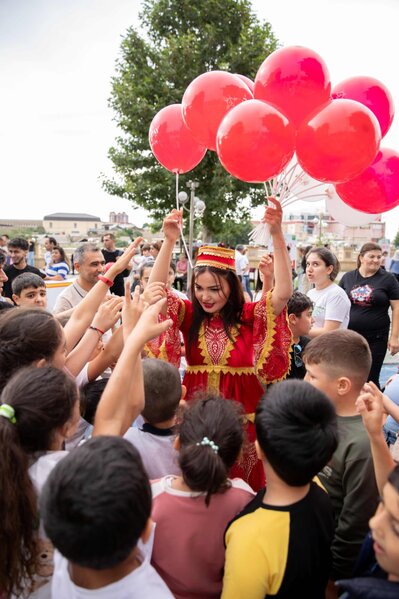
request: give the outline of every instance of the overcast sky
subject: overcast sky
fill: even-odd
[[[106,104],[110,94],[110,84],[122,37],[130,25],[136,25],[140,2],[133,0],[0,0],[0,218],[41,218],[46,214],[57,211],[90,213],[107,220],[110,211],[127,212],[131,221],[141,225],[145,217],[142,210],[134,210],[129,202],[108,196],[101,188],[99,177],[101,172],[112,175],[112,167],[106,156],[117,134],[112,112]],[[396,46],[399,6],[398,0],[253,0],[253,5],[259,17],[271,22],[276,37],[285,45],[301,44],[318,52],[327,63],[333,85],[348,77],[366,75],[377,78],[389,88],[399,110],[399,83]],[[381,144],[399,150],[399,116],[395,116],[391,129]],[[388,237],[396,234],[399,208],[385,214]],[[174,183],[171,179],[171,196],[174,196]]]

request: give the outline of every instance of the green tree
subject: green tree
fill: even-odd
[[[121,44],[121,55],[116,64],[116,75],[113,79],[110,104],[115,113],[115,119],[122,133],[108,152],[116,175],[113,179],[103,178],[103,184],[108,193],[130,200],[134,205],[146,208],[154,219],[159,222],[174,205],[175,185],[174,175],[158,164],[149,147],[148,131],[152,119],[160,109],[172,103],[180,103],[186,87],[197,76],[207,71],[220,69],[254,78],[261,63],[278,46],[269,23],[259,21],[247,0],[145,0],[140,17],[142,36],[133,28],[129,28]],[[262,187],[246,184],[230,176],[221,166],[215,152],[208,151],[200,165],[186,175],[180,177],[180,188],[185,190],[185,182],[192,177],[200,183],[198,194],[207,204],[202,223],[206,231],[214,235],[223,234],[225,223],[237,217],[237,207],[240,206],[240,218],[248,218],[249,208],[241,202],[249,196],[253,207],[263,202],[264,192]]]
[[[399,246],[399,229],[394,239],[393,243],[396,248],[398,248]]]

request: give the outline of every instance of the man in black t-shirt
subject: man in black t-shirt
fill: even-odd
[[[35,273],[45,279],[45,274],[35,267],[27,264],[27,257],[29,246],[28,241],[23,238],[14,238],[8,242],[8,250],[12,261],[11,265],[4,268],[4,271],[8,278],[7,282],[4,282],[3,291],[4,296],[12,299],[12,281],[19,275],[25,272]]]
[[[115,242],[115,236],[111,233],[107,233],[103,235],[102,240],[104,246],[101,250],[105,260],[106,264],[110,262],[115,262],[121,254],[122,255],[123,251],[116,249]],[[124,278],[129,276],[132,267],[126,269],[115,277],[114,283],[110,290],[114,295],[124,296]]]

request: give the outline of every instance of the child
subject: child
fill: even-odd
[[[30,272],[26,272],[16,277],[12,282],[12,298],[15,304],[20,307],[30,308],[35,307],[43,309],[47,309],[47,294],[45,282],[40,276]]]
[[[342,599],[360,598],[369,599],[380,599],[397,597],[399,592],[399,556],[397,522],[399,522],[399,466],[395,466],[394,462],[387,446],[382,431],[382,424],[384,417],[384,399],[381,392],[374,383],[370,382],[364,388],[356,403],[369,436],[373,454],[373,459],[378,485],[382,500],[374,516],[370,519],[371,537],[367,537],[362,553],[366,553],[364,547],[369,548],[372,541],[374,546],[367,556],[372,566],[368,571],[367,577],[356,578],[338,581],[337,584],[344,593]]]
[[[0,509],[2,514],[8,514],[2,525],[3,538],[0,544],[0,593],[7,596],[25,591],[36,585],[35,599],[49,599],[49,578],[52,573],[51,546],[40,528],[38,541],[34,533],[38,523],[36,499],[49,473],[59,459],[63,459],[67,453],[63,448],[66,440],[73,434],[79,421],[79,405],[77,388],[74,380],[63,371],[65,340],[60,334],[63,329],[49,313],[34,310],[21,312],[43,314],[54,327],[55,340],[48,339],[48,353],[26,369],[16,368],[13,376],[4,387],[0,399]],[[140,353],[143,345],[151,337],[163,332],[170,322],[158,323],[158,315],[163,303],[149,307],[144,313],[141,298],[137,294],[131,302],[127,301],[123,311],[125,343],[122,353],[109,380],[98,407],[95,420],[93,435],[123,435],[132,421],[137,417],[144,407],[144,389],[142,378]],[[37,557],[44,555],[40,543],[44,543],[46,552],[51,554],[45,564],[38,564]],[[6,315],[0,319],[1,323],[6,319]]]
[[[288,321],[293,337],[293,343],[291,351],[291,363],[290,370],[286,378],[290,379],[292,378],[301,379],[305,378],[306,370],[302,357],[302,354],[307,344],[311,340],[308,336],[310,330],[313,322],[312,315],[312,311],[313,303],[306,295],[297,291],[292,295],[287,304]]]
[[[255,420],[258,455],[262,460],[266,473],[267,485],[230,525],[225,535],[226,549],[226,559],[222,599],[262,599],[266,596],[287,597],[305,597],[323,599],[329,575],[331,560],[330,548],[334,525],[331,503],[325,491],[312,480],[330,459],[337,446],[337,430],[335,410],[326,396],[303,381],[293,380],[275,384],[268,390],[267,398],[259,404]]]
[[[117,437],[104,436],[91,439],[68,456],[53,470],[43,490],[40,506],[46,532],[58,551],[55,555],[55,569],[52,588],[53,597],[64,599],[91,597],[113,598],[172,599],[172,595],[138,546],[140,538],[144,543],[149,539],[151,532],[151,489],[138,452],[130,443]]]
[[[164,361],[150,358],[143,360],[143,368],[145,399],[145,405],[142,415],[144,422],[140,428],[132,427],[123,436],[134,445],[140,454],[149,479],[157,479],[168,474],[181,474],[177,461],[177,452],[174,446],[175,437],[176,411],[182,398],[182,388],[179,371],[174,366]]]
[[[221,594],[224,558],[223,533],[228,522],[252,499],[254,494],[248,485],[240,479],[229,480],[228,473],[241,451],[244,435],[237,404],[217,397],[210,396],[190,403],[184,411],[176,443],[179,453],[179,464],[182,472],[181,476],[167,476],[152,483],[153,501],[153,518],[156,523],[156,531],[153,550],[152,563],[177,599],[218,599]]]
[[[333,580],[350,577],[364,538],[368,529],[368,522],[377,507],[378,494],[369,439],[356,406],[356,401],[366,381],[370,370],[371,356],[368,344],[362,336],[351,330],[338,329],[314,339],[307,345],[304,356],[307,373],[305,379],[315,387],[325,392],[335,406],[338,418],[339,444],[330,464],[320,473],[320,479],[330,495],[335,514],[335,534],[332,546],[333,562],[331,576]]]

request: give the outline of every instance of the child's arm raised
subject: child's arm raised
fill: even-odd
[[[166,299],[160,301],[144,310],[143,301],[140,297],[139,288],[136,288],[133,298],[129,303],[130,293],[125,293],[125,307],[122,315],[124,326],[124,332],[127,336],[124,347],[99,403],[96,413],[93,435],[123,435],[135,419],[141,412],[144,406],[144,388],[141,363],[141,351],[145,343],[151,339],[158,336],[172,325],[171,321],[158,322],[158,316],[164,306]],[[134,321],[139,319],[134,327]],[[130,332],[133,325],[134,329]]]
[[[66,366],[70,373],[75,376],[79,373],[88,361],[97,345],[103,334],[116,324],[120,317],[120,312],[123,302],[123,298],[116,296],[109,296],[105,302],[101,304],[94,317],[92,323],[83,336],[76,347],[68,354],[66,361]]]
[[[387,480],[388,475],[395,465],[394,461],[385,440],[382,429],[384,414],[383,395],[374,383],[370,382],[365,384],[364,388],[356,401],[357,410],[361,414],[364,425],[369,436],[376,480],[379,493],[382,494],[382,490]]]

